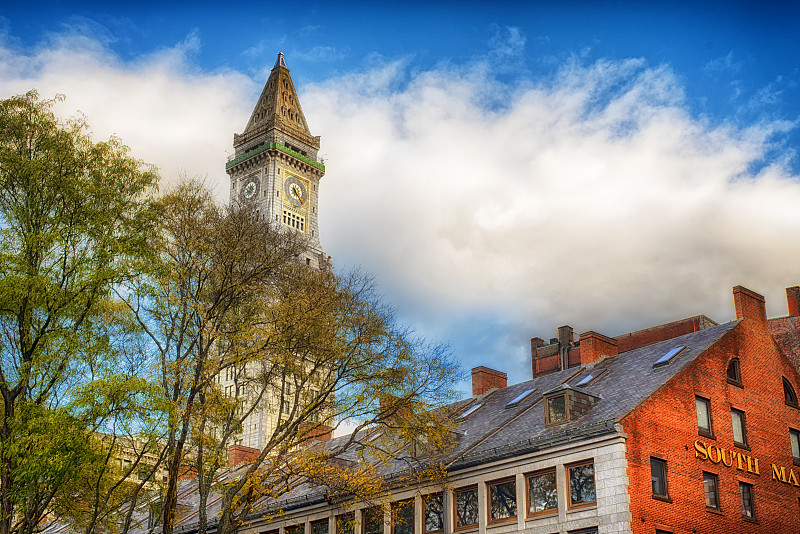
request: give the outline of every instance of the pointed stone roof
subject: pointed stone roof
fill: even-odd
[[[243,133],[235,139],[236,144],[244,143],[272,129],[279,129],[312,146],[318,147],[318,140],[311,134],[285,61],[284,54],[279,52],[277,59],[259,99],[252,113],[249,121]]]

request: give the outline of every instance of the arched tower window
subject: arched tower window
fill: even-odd
[[[794,389],[787,379],[782,378],[786,405],[798,406],[797,396]]]
[[[726,374],[728,382],[732,384],[741,386],[742,384],[740,370],[740,362],[738,358],[734,358],[729,361]]]

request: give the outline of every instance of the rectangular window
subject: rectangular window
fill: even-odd
[[[704,489],[706,508],[710,510],[719,510],[718,479],[717,475],[710,473],[704,472],[703,477]]]
[[[712,437],[713,435],[711,415],[710,402],[709,400],[701,397],[696,397],[696,405],[698,429],[700,434],[705,436]]]
[[[547,419],[546,423],[550,425],[562,423],[567,421],[566,400],[566,395],[560,395],[554,397],[548,398],[546,403],[547,409],[546,416],[547,414]]]
[[[328,534],[329,530],[329,522],[327,518],[322,520],[316,521],[311,523],[311,534]]]
[[[414,499],[410,499],[393,503],[392,504],[392,534],[414,534],[414,520],[415,516],[414,505]]]
[[[745,415],[743,411],[732,409],[731,412],[733,435],[735,445],[742,447],[747,447],[745,420]]]
[[[348,514],[337,515],[336,518],[335,529],[336,527],[336,534],[354,534],[355,530],[355,513],[346,513]]]
[[[567,472],[569,487],[569,508],[574,508],[592,505],[596,503],[594,472],[593,461],[567,466]]]
[[[305,531],[304,525],[292,525],[294,526],[287,527],[284,529],[284,533],[287,534],[304,534],[304,529]]]
[[[460,489],[455,491],[455,530],[464,529],[476,526],[478,522],[478,498],[476,485],[471,487]]]
[[[652,489],[653,496],[658,497],[667,498],[668,496],[667,490],[666,469],[666,461],[658,458],[651,457],[650,460],[651,473]]]
[[[383,509],[380,507],[372,507],[363,510],[362,523],[362,534],[383,534]]]
[[[800,431],[789,429],[790,436],[790,440],[792,455],[795,463],[800,463]]]
[[[555,469],[549,470],[527,475],[528,516],[550,513],[557,511],[557,497],[556,474]]]
[[[489,523],[501,522],[515,519],[517,515],[516,490],[516,483],[514,478],[488,483],[487,485],[488,489],[489,507]]]
[[[429,534],[443,531],[444,505],[443,496],[442,492],[423,497],[424,509],[424,532]]]
[[[753,500],[752,485],[740,481],[739,485],[742,509],[742,514],[744,518],[754,519],[754,505]]]

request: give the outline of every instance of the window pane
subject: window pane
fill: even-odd
[[[379,507],[374,507],[364,510],[363,521],[363,534],[383,534],[383,510]]]
[[[717,487],[717,476],[709,473],[704,473],[704,488],[706,507],[715,510],[719,509],[719,503]]]
[[[551,398],[547,401],[549,423],[557,423],[566,421],[566,415],[565,396],[563,395],[557,397]]]
[[[393,503],[392,510],[393,534],[414,534],[414,499],[407,500]]]
[[[548,472],[528,477],[528,487],[529,513],[536,513],[557,508],[557,499],[556,476],[555,470]]]
[[[697,420],[699,429],[709,432],[711,431],[710,419],[709,414],[709,402],[705,399],[696,396],[696,400]]]
[[[492,485],[489,486],[491,511],[490,512],[490,520],[498,520],[516,517],[517,513],[516,502],[516,491],[515,480]]]
[[[739,383],[740,382],[739,361],[738,359],[732,359],[729,364],[727,370],[727,376],[729,380]]]
[[[586,464],[569,468],[570,493],[571,503],[572,505],[595,502],[595,494],[594,473],[593,464]]]
[[[351,513],[336,516],[336,534],[354,534],[355,522],[355,514]]]
[[[752,494],[752,486],[749,484],[739,482],[742,508],[742,512],[743,516],[750,518],[754,518],[754,508]]]
[[[792,453],[793,458],[800,459],[800,432],[794,430],[790,430],[790,438]]]
[[[667,496],[666,479],[666,461],[656,458],[650,458],[651,469],[652,491],[654,495],[663,496]]]
[[[303,534],[305,529],[303,525],[296,525],[288,527],[284,528],[285,534]]]
[[[738,410],[732,410],[731,414],[732,418],[732,423],[734,442],[740,444],[746,444],[745,438],[744,413]]]
[[[443,519],[444,515],[443,502],[443,494],[437,494],[429,495],[424,498],[425,507],[424,528],[426,532],[430,532],[443,530]]]
[[[327,519],[323,521],[319,521],[312,523],[311,528],[312,534],[328,534],[328,528],[329,524]]]
[[[477,524],[478,520],[478,503],[477,488],[456,492],[456,527],[460,527]]]

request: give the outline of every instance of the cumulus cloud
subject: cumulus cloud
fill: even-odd
[[[681,80],[666,66],[653,66],[640,59],[565,62],[554,77],[511,84],[498,82],[490,60],[418,71],[408,58],[390,62],[377,56],[366,62],[366,69],[298,89],[312,132],[321,135],[327,173],[321,187],[320,226],[322,244],[340,268],[359,266],[372,273],[398,314],[429,336],[449,340],[466,367],[484,364],[507,371],[512,383],[530,376],[526,341],[531,336],[551,337],[561,323],[612,335],[704,312],[720,322],[733,318],[730,288],[739,283],[766,294],[771,315],[784,314],[783,287],[796,284],[800,248],[791,245],[800,231],[800,183],[775,155],[775,143],[792,123],[716,124],[689,114]],[[233,71],[203,72],[189,58],[201,44],[201,36],[191,33],[184,42],[123,63],[98,40],[74,35],[58,37],[33,50],[21,51],[6,42],[0,46],[0,95],[18,94],[34,87],[44,96],[67,93],[65,114],[84,111],[99,139],[115,133],[141,158],[158,164],[167,178],[178,174],[207,175],[223,200],[228,189],[223,163],[232,149],[232,133],[242,131],[263,83]],[[504,36],[512,53],[524,44],[524,36],[509,30]]]
[[[254,95],[260,90],[259,83],[240,73],[231,71],[203,72],[194,67],[190,58],[201,48],[201,37],[196,30],[172,47],[163,48],[127,63],[108,51],[104,38],[98,39],[84,32],[69,31],[63,34],[54,35],[45,43],[31,50],[20,50],[7,42],[0,42],[0,95],[20,94],[35,88],[43,98],[51,98],[56,94],[64,94],[68,98],[56,108],[64,116],[85,115],[96,140],[117,135],[129,146],[136,157],[157,165],[167,183],[181,175],[204,177],[221,198],[228,192],[228,186],[224,166],[227,157],[232,151],[232,134],[243,129],[254,104]]]
[[[747,125],[713,124],[689,115],[680,82],[668,67],[651,67],[641,60],[566,63],[556,77],[514,88],[497,84],[486,67],[447,68],[415,74],[407,85],[397,89],[396,80],[404,76],[401,63],[307,87],[303,96],[307,116],[322,137],[329,168],[322,191],[322,240],[340,263],[356,263],[378,274],[387,293],[426,331],[462,336],[483,347],[471,354],[470,366],[505,359],[524,379],[527,337],[551,337],[559,324],[572,324],[578,331],[599,330],[611,335],[702,312],[721,322],[731,318],[730,287],[740,283],[769,294],[773,314],[785,313],[782,287],[796,283],[800,249],[788,245],[800,230],[800,183],[779,162],[764,165],[762,159],[775,136],[789,127],[781,122]],[[493,341],[475,340],[492,323]],[[748,170],[760,161],[757,174]]]

